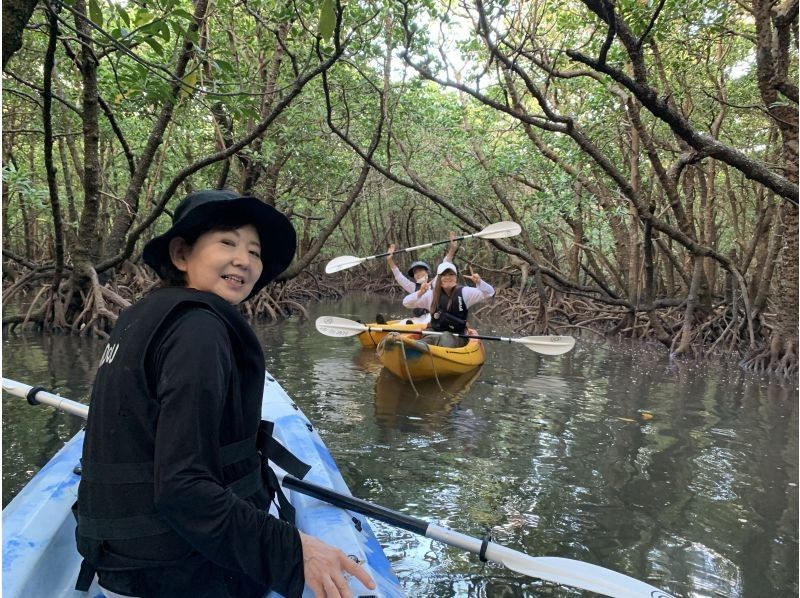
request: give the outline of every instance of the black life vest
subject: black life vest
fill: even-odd
[[[439,297],[439,304],[437,308],[433,313],[429,327],[436,331],[443,332],[448,331],[457,334],[464,334],[466,330],[468,311],[462,292],[463,286],[458,285],[453,290],[449,296],[442,291]]]
[[[421,307],[417,307],[412,310],[413,315],[416,317],[420,317],[430,313],[429,310]],[[422,285],[419,283],[415,283],[415,291],[419,291]]]
[[[237,309],[215,294],[183,288],[159,289],[121,314],[107,344],[93,388],[83,450],[81,480],[75,512],[78,523],[76,533],[77,547],[84,559],[76,589],[87,590],[96,570],[102,585],[105,573],[110,580],[121,572],[147,572],[153,578],[172,576],[183,587],[199,586],[193,596],[213,595],[216,590],[200,586],[207,583],[213,564],[199,554],[158,514],[154,502],[154,445],[160,406],[155,393],[155,372],[150,372],[151,352],[163,332],[185,309],[205,309],[223,321],[230,337],[236,366],[232,373],[233,400],[227,400],[219,430],[223,485],[255,506],[267,510],[279,486],[274,474],[266,464],[267,456],[277,462],[295,459],[291,468],[302,477],[309,469],[271,438],[272,423],[260,420],[265,373],[263,353],[257,337]],[[247,592],[264,590],[241,573]],[[290,504],[282,512],[281,517],[294,519]],[[226,569],[217,580],[237,574]],[[169,595],[170,590],[158,590],[153,595]]]

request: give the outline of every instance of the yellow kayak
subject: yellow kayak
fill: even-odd
[[[370,327],[389,328],[406,332],[412,332],[424,329],[428,326],[426,322],[418,323],[408,319],[406,320],[393,320],[389,321],[385,324],[371,323],[364,325]],[[357,336],[363,348],[375,348],[383,339],[389,333],[369,330],[361,333]],[[414,322],[411,324],[406,324],[410,321]]]
[[[451,348],[429,345],[418,340],[420,335],[411,334],[389,333],[377,347],[377,353],[382,364],[397,377],[404,379],[418,380],[462,374],[481,366],[485,360],[485,353],[482,341],[471,338],[465,347]]]

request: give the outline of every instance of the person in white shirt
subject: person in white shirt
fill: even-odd
[[[416,261],[411,264],[407,272],[408,278],[403,274],[393,259],[393,255],[395,248],[395,244],[391,244],[388,248],[387,262],[397,282],[408,294],[417,291],[423,283],[428,282],[432,272],[430,267],[425,261]],[[450,231],[450,243],[444,261],[452,263],[459,244],[455,240],[455,232]],[[430,315],[427,309],[419,308],[413,309],[413,318],[411,321],[418,323],[428,323],[430,320]],[[379,323],[386,323],[384,318],[380,313],[375,320]],[[435,283],[435,278],[431,283]]]
[[[457,267],[449,262],[443,262],[437,269],[437,274],[433,285],[428,282],[421,284],[419,288],[404,298],[403,305],[408,308],[420,308],[429,310],[432,314],[429,326],[432,330],[445,333],[441,336],[424,338],[425,342],[442,346],[455,347],[465,346],[467,339],[455,337],[451,334],[466,334],[468,313],[470,307],[493,296],[495,292],[493,287],[484,281],[470,267],[470,274],[463,277],[472,281],[475,287],[457,285]]]

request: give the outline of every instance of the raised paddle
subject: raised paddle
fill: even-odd
[[[326,336],[337,337],[351,337],[366,331],[385,332],[397,332],[407,334],[418,334],[440,336],[445,333],[428,330],[419,330],[397,329],[389,327],[367,325],[351,320],[334,316],[322,316],[317,319],[315,324],[318,331]],[[570,336],[529,336],[516,338],[494,336],[457,334],[452,332],[452,336],[470,339],[490,340],[520,344],[537,353],[554,356],[569,352],[575,345],[575,339]]]
[[[498,239],[516,236],[521,233],[521,226],[515,222],[511,221],[504,221],[489,225],[479,232],[458,237],[451,240],[454,241],[471,238]],[[365,257],[347,256],[340,256],[335,258],[328,262],[325,269],[326,273],[330,274],[351,268],[365,261],[390,255],[390,251]],[[407,248],[394,250],[394,253],[409,252],[451,242],[450,238],[447,240],[433,242]]]
[[[329,504],[365,515],[388,524],[479,555],[483,559],[500,564],[516,572],[566,586],[570,586],[617,598],[671,598],[669,594],[638,580],[599,566],[575,560],[558,557],[533,557],[487,540],[481,540],[441,526],[350,496],[335,492],[327,488],[287,475],[279,476],[283,487],[315,498]],[[88,414],[88,407],[81,404],[12,380],[3,377],[2,382],[3,390],[13,395],[28,399],[32,404],[43,403],[85,418]]]

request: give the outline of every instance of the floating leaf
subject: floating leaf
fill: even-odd
[[[130,18],[125,8],[117,4],[113,4],[120,19],[125,23],[126,27],[130,27]]]
[[[169,42],[171,38],[171,34],[170,29],[166,22],[162,21],[159,24],[159,35],[165,42]]]
[[[193,15],[185,10],[180,8],[173,11],[172,11],[171,15],[177,16],[185,19],[190,21],[194,19]]]
[[[151,22],[154,18],[154,15],[152,13],[145,11],[138,11],[135,20],[135,26],[139,27],[146,24]]]

